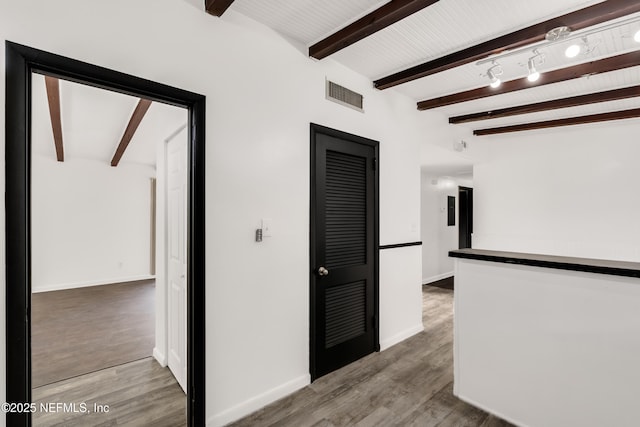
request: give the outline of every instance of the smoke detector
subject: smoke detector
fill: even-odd
[[[454,141],[453,144],[453,149],[456,151],[460,152],[464,151],[467,147],[467,143],[463,140],[459,140],[461,141]]]

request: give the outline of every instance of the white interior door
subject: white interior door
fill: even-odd
[[[167,145],[167,273],[168,284],[167,303],[168,311],[167,315],[168,331],[168,366],[185,393],[187,389],[187,356],[186,352],[187,344],[187,252],[186,247],[187,219],[187,142],[185,137],[178,137],[169,141]]]

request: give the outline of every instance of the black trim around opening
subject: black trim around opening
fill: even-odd
[[[190,426],[205,425],[205,174],[205,96],[43,51],[6,41],[5,167],[6,187],[6,303],[6,402],[31,402],[31,318],[30,308],[31,286],[31,231],[30,227],[31,209],[31,73],[36,72],[96,87],[181,107],[187,108],[189,113],[189,180],[188,275],[189,279],[187,287],[188,309],[187,421]],[[7,426],[31,426],[31,414],[7,413]]]

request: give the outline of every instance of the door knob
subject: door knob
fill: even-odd
[[[326,276],[330,273],[329,272],[325,267],[322,266],[318,268],[318,272],[317,270],[319,276]]]

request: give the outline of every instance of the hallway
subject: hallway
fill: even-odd
[[[510,424],[471,406],[452,396],[453,375],[453,291],[425,285],[423,289],[423,332],[383,352],[372,354],[354,363],[323,377],[301,390],[231,425],[234,426],[310,426],[337,427],[349,425],[366,426],[431,426],[508,427]]]

